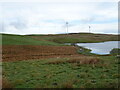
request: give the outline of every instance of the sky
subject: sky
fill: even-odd
[[[90,31],[92,33],[96,33],[113,34],[117,34],[118,32],[118,2],[73,2],[67,2],[61,1],[63,2],[59,2],[51,1],[53,2],[47,1],[45,2],[0,2],[0,33],[18,34],[22,35],[29,34],[56,34],[67,33],[66,26],[66,22],[68,22],[68,33],[76,33],[89,32],[89,26],[91,26]]]

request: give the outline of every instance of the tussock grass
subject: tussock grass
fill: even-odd
[[[86,64],[96,64],[100,62],[100,59],[98,57],[86,56],[82,56],[84,57],[74,58],[73,59],[66,61],[69,63],[73,63]]]
[[[96,64],[100,62],[100,59],[98,57],[86,56],[80,56],[82,57],[77,57],[71,58],[68,60],[59,60],[61,59],[57,60],[48,62],[45,64],[59,64],[70,63],[83,64]]]

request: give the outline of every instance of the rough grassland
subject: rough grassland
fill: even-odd
[[[65,35],[67,34],[52,35],[16,35],[2,34],[2,44],[5,45],[62,45],[57,43],[78,43],[83,42],[81,43],[85,42],[84,43],[90,42],[89,43],[97,42],[110,41],[118,41],[118,37],[117,35],[101,34],[85,33],[80,33],[76,34],[71,34]]]
[[[4,88],[117,88],[119,83],[118,82],[118,78],[120,78],[120,74],[118,72],[118,67],[120,63],[120,62],[117,57],[112,55],[106,56],[102,56],[91,54],[90,54],[88,49],[84,49],[85,53],[81,53],[78,51],[78,47],[70,46],[66,46],[59,43],[66,43],[87,42],[95,42],[110,41],[114,41],[118,40],[118,36],[117,35],[95,34],[83,33],[79,33],[81,34],[73,34],[63,35],[65,34],[57,35],[8,35],[6,34],[2,35],[2,41],[3,49],[2,56],[3,60],[2,65],[2,73],[3,77],[2,79]]]
[[[103,34],[99,34],[87,33],[79,33],[77,34],[70,34],[66,35],[66,34],[52,35],[40,35],[42,36],[38,35],[29,35],[29,36],[38,40],[40,40],[42,37],[44,40],[51,41],[59,43],[92,43],[97,42],[112,41],[118,41],[118,35]]]
[[[118,65],[120,64],[117,59],[113,56],[91,57],[88,56],[86,61],[86,57],[77,57],[77,60],[84,60],[86,63],[84,63],[72,62],[75,60],[72,56],[72,58],[55,58],[39,60],[22,61],[8,62],[4,62],[3,65],[3,78],[10,82],[11,86],[17,88],[117,88],[118,86],[118,79],[120,76],[118,73]],[[92,63],[87,63],[89,60],[93,60],[95,59],[94,64]]]

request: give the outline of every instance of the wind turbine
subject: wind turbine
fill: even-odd
[[[91,26],[89,26],[89,34],[91,31],[90,32]]]
[[[68,24],[70,23],[66,22],[66,27],[67,33],[68,35]]]

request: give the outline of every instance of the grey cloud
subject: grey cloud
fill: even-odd
[[[18,21],[16,22],[10,22],[9,26],[10,25],[11,25],[15,27],[17,29],[22,29],[27,28],[27,26],[25,22]]]
[[[0,25],[0,32],[7,32],[10,27],[14,27],[15,29],[19,31],[23,29],[28,28],[27,26],[27,22],[23,19],[24,20],[20,19],[16,19],[16,18],[12,20],[7,20],[9,21],[5,20],[3,23],[1,20]]]

